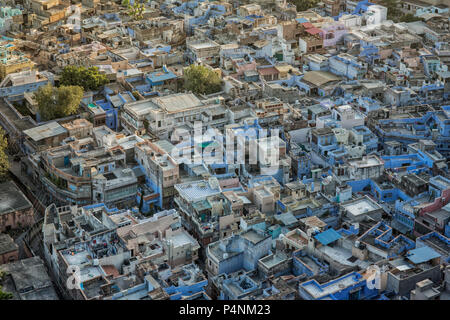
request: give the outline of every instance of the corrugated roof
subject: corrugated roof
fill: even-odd
[[[407,258],[412,262],[415,264],[419,264],[441,256],[441,255],[431,248],[427,246],[417,248],[409,251],[408,254]]]
[[[308,33],[313,35],[318,34],[321,32],[321,29],[313,27],[314,28],[309,28],[305,31],[307,32],[308,32]]]
[[[319,241],[322,245],[327,245],[341,238],[341,235],[336,231],[332,228],[331,228],[327,230],[314,236],[315,239]]]
[[[55,121],[54,121],[49,123],[36,127],[23,131],[24,135],[25,134],[35,141],[39,141],[47,138],[56,136],[66,132],[68,131],[57,122]]]
[[[303,22],[305,23],[301,23],[306,29],[313,28],[314,28],[314,25],[312,23],[308,22]]]
[[[329,82],[336,81],[340,80],[340,78],[329,72],[323,71],[308,71],[304,76],[302,80],[307,81],[317,86],[320,86],[325,84]]]

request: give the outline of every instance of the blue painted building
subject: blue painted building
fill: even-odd
[[[240,300],[254,292],[260,288],[260,285],[248,276],[248,275],[244,274],[239,276],[236,278],[228,278],[223,281],[222,285],[222,289],[220,293],[219,300]]]
[[[302,298],[306,300],[364,300],[374,298],[379,294],[379,289],[369,289],[367,282],[360,273],[354,272],[350,273],[326,283],[321,284],[314,280],[309,280],[300,284],[299,287],[299,293]]]
[[[272,237],[257,229],[251,229],[238,235],[234,235],[225,239],[209,244],[206,251],[207,261],[207,267],[208,271],[215,275],[222,274],[228,274],[243,269],[247,271],[256,269],[258,260],[263,257],[269,254],[272,246]]]
[[[367,65],[358,61],[354,56],[344,53],[339,54],[329,58],[329,71],[339,76],[343,76],[349,79],[362,79],[367,72]]]

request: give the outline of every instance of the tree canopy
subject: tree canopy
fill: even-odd
[[[306,11],[307,10],[314,7],[318,4],[319,0],[289,0],[289,2],[290,2],[296,6],[298,12]]]
[[[140,20],[144,18],[143,14],[144,14],[145,9],[145,5],[136,1],[135,1],[133,5],[128,4],[128,15],[132,17],[136,20]]]
[[[406,22],[406,23],[418,21],[423,21],[423,19],[419,17],[417,17],[410,13],[403,15],[400,18],[400,22]]]
[[[49,84],[39,88],[35,94],[35,98],[38,104],[39,113],[43,121],[46,121],[68,116],[77,113],[79,105],[83,96],[83,88],[79,86],[61,86],[57,88]]]
[[[13,294],[11,293],[2,291],[2,287],[0,285],[0,300],[9,300],[13,298]]]
[[[399,18],[402,14],[401,10],[397,7],[398,3],[398,0],[381,0],[380,5],[385,6],[387,9],[387,19],[395,22],[399,22],[398,20]]]
[[[9,164],[10,166],[9,160],[7,154],[8,142],[6,137],[5,136],[3,129],[0,128],[0,182],[2,182],[6,180],[8,176]]]
[[[98,67],[91,67],[87,68],[82,66],[66,66],[63,70],[60,77],[60,84],[67,86],[81,86],[86,91],[90,90],[95,91],[99,89],[104,85],[108,83],[109,81],[105,75],[100,73]]]
[[[191,65],[184,70],[184,85],[186,89],[198,94],[209,94],[217,92],[221,90],[221,78],[213,71],[204,66],[200,65]]]

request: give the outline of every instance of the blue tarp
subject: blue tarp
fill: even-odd
[[[314,236],[315,239],[319,241],[322,245],[327,245],[341,238],[341,235],[336,231],[332,228],[331,228],[327,230]]]
[[[296,18],[296,21],[299,23],[305,23],[310,21],[304,18]]]
[[[441,256],[441,255],[431,248],[427,246],[422,247],[418,248],[408,251],[408,259],[415,264],[426,262],[430,260]]]

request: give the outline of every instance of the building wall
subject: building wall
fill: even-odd
[[[0,265],[12,262],[20,260],[19,259],[19,253],[18,249],[13,251],[5,253],[0,255]]]
[[[16,229],[22,227],[26,227],[31,226],[34,222],[34,212],[33,208],[28,208],[30,209],[16,211],[0,215],[0,232],[4,232],[8,229]]]
[[[387,286],[387,291],[393,291],[399,295],[407,295],[411,290],[415,289],[417,282],[427,279],[429,279],[436,283],[441,279],[440,265],[437,265],[430,269],[410,277],[404,279],[400,279],[395,276],[390,272],[388,273]]]

